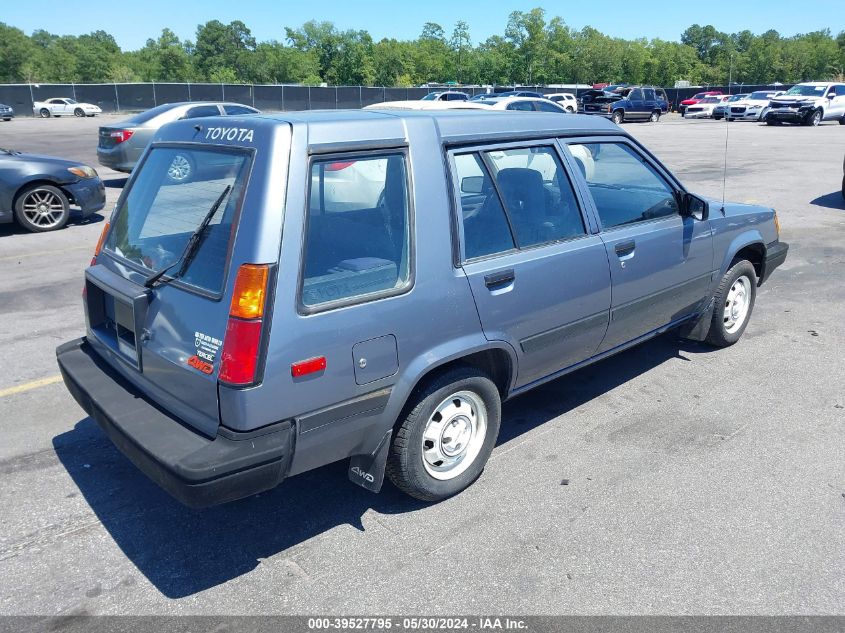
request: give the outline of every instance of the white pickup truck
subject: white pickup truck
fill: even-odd
[[[44,101],[36,101],[33,105],[33,110],[34,114],[43,118],[48,118],[66,115],[73,115],[79,117],[94,116],[102,112],[101,108],[95,105],[87,103],[81,103],[71,98],[51,98]]]

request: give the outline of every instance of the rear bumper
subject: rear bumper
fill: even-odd
[[[97,147],[97,156],[99,164],[117,171],[127,173],[131,172],[137,162],[140,155],[140,151],[134,151],[124,143],[110,148]]]
[[[73,201],[80,209],[84,218],[104,208],[106,201],[105,189],[104,184],[100,178],[92,178],[83,180],[63,186],[66,191],[71,194]]]
[[[758,283],[762,284],[769,278],[774,269],[783,264],[787,256],[789,246],[786,242],[776,241],[767,245],[766,251],[766,255],[763,261],[761,275]]]
[[[273,488],[286,476],[293,452],[294,432],[291,422],[282,422],[248,433],[232,432],[221,428],[214,439],[197,433],[146,399],[143,394],[123,379],[93,351],[84,337],[65,344],[56,349],[58,363],[65,383],[71,394],[88,415],[93,418],[120,451],[145,474],[183,504],[193,507],[205,507],[239,499]]]

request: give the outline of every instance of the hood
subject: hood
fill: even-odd
[[[693,98],[689,98],[680,102],[682,106],[683,105],[694,105],[696,104],[701,100]]]
[[[604,95],[595,97],[592,101],[594,103],[611,103],[619,101],[625,98],[624,96],[613,94],[606,94]]]
[[[53,169],[59,169],[86,165],[81,162],[68,160],[49,156],[25,153],[6,154],[5,152],[0,152],[0,160],[4,161],[12,161],[26,163],[32,167],[40,163],[46,172]]]

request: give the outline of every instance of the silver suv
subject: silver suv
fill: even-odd
[[[723,347],[737,342],[750,320],[757,288],[787,256],[772,209],[740,204],[721,204],[693,195],[651,153],[613,123],[602,118],[560,114],[463,111],[368,111],[290,113],[178,121],[159,130],[119,199],[85,279],[86,334],[56,350],[66,385],[86,412],[141,470],[184,503],[199,506],[225,502],[272,488],[286,478],[338,460],[349,460],[349,479],[376,492],[386,472],[396,487],[431,502],[457,494],[478,478],[496,442],[501,422],[501,402],[676,327],[685,336]],[[196,169],[191,178],[176,182],[167,176],[175,157],[188,154]]]

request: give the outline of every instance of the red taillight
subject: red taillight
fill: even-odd
[[[252,384],[256,381],[263,323],[262,319],[266,300],[269,269],[267,265],[244,264],[239,268],[236,278],[220,363],[219,380],[232,386],[243,386]]]
[[[261,319],[247,321],[235,318],[230,318],[227,325],[220,367],[219,380],[232,385],[247,385],[254,382],[257,366],[262,328],[263,324]]]
[[[133,136],[134,130],[123,129],[125,130],[117,130],[110,132],[109,136],[114,139],[116,144],[119,144],[126,141]]]

